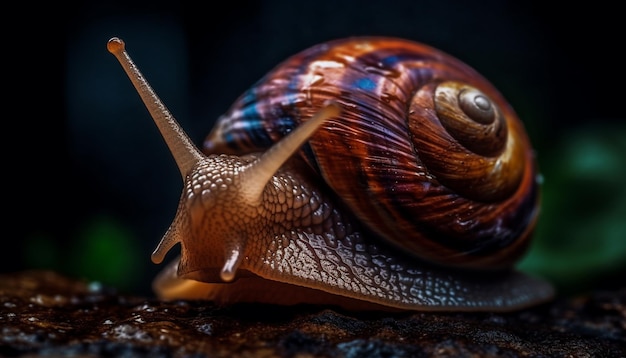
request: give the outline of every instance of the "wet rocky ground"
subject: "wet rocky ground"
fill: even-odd
[[[192,301],[161,302],[153,298],[122,295],[107,287],[66,277],[49,271],[28,271],[0,275],[0,357],[72,356],[95,357],[360,357],[620,357],[626,357],[626,289],[597,292],[582,297],[557,299],[545,305],[511,313],[360,313],[313,306],[286,307],[248,304],[229,307],[218,307],[206,302]]]

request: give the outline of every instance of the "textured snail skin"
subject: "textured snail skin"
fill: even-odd
[[[499,94],[469,67],[430,47],[398,39],[358,38],[329,42],[297,54],[271,72],[235,103],[209,136],[200,154],[147,84],[126,53],[121,39],[110,39],[108,49],[120,60],[153,116],[179,166],[185,184],[176,217],[151,257],[159,264],[174,245],[181,243],[180,257],[170,263],[154,281],[155,292],[164,299],[201,298],[226,303],[247,301],[283,304],[308,303],[337,305],[352,309],[460,310],[511,310],[542,302],[554,295],[550,284],[515,271],[511,266],[524,251],[537,216],[538,196],[534,158],[521,124]],[[496,134],[496,143],[472,144],[471,138],[454,139],[471,126],[470,135],[479,139]],[[383,199],[370,200],[379,193]],[[292,156],[302,146],[299,156]],[[449,168],[460,172],[448,174]]]

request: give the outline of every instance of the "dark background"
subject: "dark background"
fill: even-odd
[[[3,40],[6,65],[5,162],[5,245],[0,257],[0,273],[43,267],[88,280],[96,280],[134,293],[149,294],[150,279],[160,268],[150,262],[150,253],[173,218],[181,187],[180,176],[164,143],[117,61],[106,50],[106,41],[114,35],[123,38],[132,57],[160,96],[197,144],[203,139],[217,117],[224,112],[235,98],[283,59],[314,44],[339,37],[358,35],[391,35],[424,42],[460,58],[491,80],[510,101],[524,122],[537,153],[544,179],[543,209],[535,244],[521,268],[553,279],[563,294],[583,292],[587,289],[623,286],[626,269],[626,190],[626,154],[624,40],[622,12],[605,0],[564,7],[548,7],[537,1],[444,1],[324,1],[306,2],[278,1],[250,2],[234,1],[211,5],[110,2],[79,3],[68,9],[36,6],[4,15],[17,18]]]

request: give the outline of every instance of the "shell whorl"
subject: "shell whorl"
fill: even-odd
[[[404,40],[385,38],[354,38],[328,42],[311,48],[293,56],[269,73],[240,97],[220,120],[205,141],[204,153],[246,153],[263,151],[319,110],[328,99],[342,104],[344,114],[318,131],[300,153],[302,158],[322,176],[327,184],[372,231],[425,260],[454,266],[495,267],[509,266],[523,253],[536,220],[538,201],[535,161],[529,141],[517,116],[494,87],[471,68],[450,56],[428,46]]]

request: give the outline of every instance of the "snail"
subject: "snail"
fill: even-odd
[[[106,44],[109,51],[119,60],[160,130],[180,170],[184,185],[175,219],[152,254],[154,264],[162,263],[170,250],[180,242],[180,255],[159,273],[152,286],[161,299],[206,299],[222,304],[253,302],[288,305],[300,303],[334,305],[350,309],[377,309],[425,311],[508,311],[536,305],[554,297],[551,283],[516,270],[515,264],[527,250],[539,213],[540,185],[535,155],[520,118],[487,80],[463,62],[430,46],[400,38],[356,37],[334,40],[311,47],[285,60],[240,96],[209,133],[201,148],[196,147],[150,86],[127,53],[123,40],[114,37]]]

